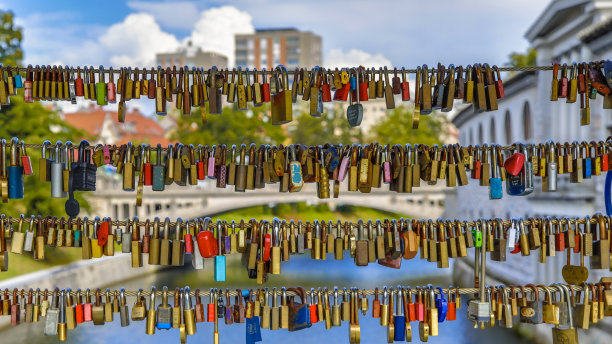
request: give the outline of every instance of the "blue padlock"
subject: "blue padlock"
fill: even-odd
[[[290,301],[289,308],[289,331],[296,331],[311,327],[312,326],[309,307],[306,303],[306,298],[305,293],[303,288],[300,287],[296,288],[288,288],[287,290],[295,292],[300,299],[300,303],[295,302],[295,298]]]
[[[443,291],[441,287],[437,287],[436,289],[438,289],[439,293],[440,294],[436,295],[435,302],[435,306],[438,310],[438,320],[440,323],[445,321],[448,308],[447,300],[444,299],[444,295]]]
[[[11,141],[10,165],[8,169],[8,199],[24,199],[24,188],[23,167],[19,163],[20,160],[19,155],[19,148],[18,144],[19,142],[17,138],[13,137]],[[5,155],[5,142],[3,139],[2,146],[2,154]],[[4,157],[2,160],[5,161]]]
[[[356,90],[357,88],[357,80],[355,75],[351,75],[351,76],[349,80],[350,86],[350,90]]]
[[[260,320],[259,316],[254,316],[250,318],[246,318],[246,343],[251,344],[262,341],[261,331],[260,324]]]
[[[15,88],[23,88],[23,84],[22,77],[18,72],[14,77],[14,84]]]
[[[403,288],[400,286],[398,286],[397,299],[395,302],[396,310],[396,314],[394,317],[394,329],[395,327],[394,336],[394,341],[405,341],[405,324],[406,324],[403,305]]]
[[[497,177],[497,168],[496,160],[497,162],[496,155],[496,150],[493,144],[491,147],[491,178],[489,179],[490,193],[490,199],[500,199],[503,197],[502,182],[501,178]],[[486,144],[484,149],[487,149]]]
[[[590,152],[590,148],[591,147],[587,146],[586,142],[581,143],[581,150],[584,149],[586,150],[586,155],[580,154],[583,158],[583,178],[588,179],[586,178],[591,178],[592,174],[592,161]]]
[[[218,254],[215,258],[214,271],[214,277],[215,281],[226,281],[226,258],[223,254],[222,245],[222,225],[221,220],[217,220],[217,241],[219,249]]]
[[[608,60],[606,60],[603,65],[603,68],[606,81],[609,87],[612,87],[612,61]]]

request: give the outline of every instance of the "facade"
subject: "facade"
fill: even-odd
[[[167,131],[157,122],[155,118],[145,116],[135,109],[126,114],[126,118],[124,123],[119,123],[117,119],[117,115],[116,111],[107,110],[91,103],[88,107],[72,113],[67,113],[63,115],[66,122],[76,128],[83,130],[85,134],[84,139],[88,140],[91,144],[102,143],[122,145],[128,142],[141,143],[160,143],[167,146],[170,142],[165,136]]]
[[[235,57],[236,65],[245,68],[256,68],[260,70],[263,68],[270,70],[279,64],[285,65],[289,71],[298,67],[306,67],[310,68],[322,64],[322,38],[311,32],[305,32],[292,28],[281,28],[279,29],[259,29],[253,34],[241,34],[235,35]]]
[[[186,66],[190,67],[197,66],[204,67],[217,66],[219,69],[228,67],[228,60],[226,56],[215,52],[203,51],[198,47],[193,46],[191,41],[189,41],[187,47],[180,47],[176,52],[160,53],[156,54],[156,63],[164,68],[171,66]]]
[[[523,72],[515,75],[505,81],[506,97],[499,102],[499,111],[475,113],[470,106],[459,112],[453,120],[453,124],[459,129],[459,141],[463,146],[492,142],[507,144],[519,141],[526,142],[544,142],[549,139],[562,142],[602,140],[609,136],[612,123],[608,111],[602,109],[602,96],[591,102],[591,125],[581,127],[579,117],[579,102],[568,104],[562,99],[556,102],[550,102],[551,72]],[[588,61],[604,59],[612,54],[612,1],[588,0],[560,0],[551,3],[528,30],[525,36],[537,51],[537,65],[551,65],[554,60],[571,65],[574,61]],[[459,188],[447,198],[446,217],[470,219],[498,217],[502,218],[540,216],[576,217],[605,211],[603,196],[604,180],[603,176],[587,179],[581,184],[569,184],[569,174],[558,175],[558,191],[554,193],[541,192],[540,178],[534,178],[535,191],[527,197],[516,197],[505,194],[502,200],[490,201],[487,188],[479,187],[474,180],[467,186]],[[563,280],[561,271],[566,262],[565,254],[549,257],[548,264],[538,264],[536,254],[530,257],[517,257],[508,254],[508,263],[492,263],[486,265],[492,273],[504,277],[507,282],[523,283],[530,281],[547,284]],[[607,271],[591,270],[590,280],[596,281]]]

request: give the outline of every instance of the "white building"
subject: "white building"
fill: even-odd
[[[608,111],[602,109],[602,97],[598,96],[596,101],[591,101],[591,125],[580,127],[579,102],[567,104],[563,98],[556,102],[550,102],[551,71],[537,73],[527,72],[517,74],[505,81],[505,98],[499,102],[499,111],[474,113],[471,106],[458,113],[452,121],[460,131],[459,138],[461,145],[472,145],[492,142],[510,144],[517,141],[530,142],[544,142],[549,139],[559,142],[604,140],[609,136],[612,122]],[[553,61],[568,63],[606,59],[612,56],[612,1],[602,0],[553,0],[526,32],[525,36],[537,53],[537,65],[551,65]],[[581,184],[569,184],[569,174],[559,175],[558,191],[554,193],[541,193],[540,177],[535,178],[535,191],[526,197],[504,195],[502,200],[489,201],[488,188],[479,186],[473,179],[469,186],[461,187],[448,197],[446,217],[472,219],[497,217],[562,216],[576,217],[605,211],[603,196],[604,175],[587,179]],[[508,263],[492,263],[488,266],[491,273],[517,283],[532,281],[539,283],[562,282],[561,270],[566,262],[565,254],[550,257],[547,264],[537,264],[537,250],[529,257],[508,255]],[[591,270],[591,280],[598,280],[600,275],[610,271]]]

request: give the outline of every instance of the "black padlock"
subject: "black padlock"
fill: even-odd
[[[72,186],[74,191],[96,191],[96,176],[97,166],[91,162],[91,152],[86,149],[89,145],[88,141],[82,140],[79,145],[78,161],[72,163],[72,168],[71,170],[73,182]]]

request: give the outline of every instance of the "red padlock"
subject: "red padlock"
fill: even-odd
[[[451,290],[449,289],[447,308],[446,320],[451,321],[457,320],[456,319],[456,303],[457,299],[456,297],[458,294],[458,287],[455,291],[455,293],[451,293]]]
[[[410,99],[410,94],[409,83],[407,79],[406,78],[406,72],[404,67],[402,67],[402,82],[401,86],[402,92],[402,101],[409,101]]]
[[[152,184],[152,167],[151,160],[150,145],[146,145],[146,149],[144,145],[142,149],[142,152],[146,153],[144,154],[143,155],[143,165],[144,181],[144,185],[151,186]]]
[[[212,231],[209,230],[208,225],[211,218],[206,218],[204,221],[204,228],[197,233],[196,239],[198,244],[198,248],[200,253],[203,258],[210,258],[217,255],[219,251],[217,241],[214,236]]]
[[[525,160],[526,159],[525,155],[519,152],[518,152],[516,153],[515,153],[505,161],[504,166],[506,172],[514,176],[518,175],[520,173],[524,166]]]
[[[193,237],[191,234],[190,228],[190,224],[189,220],[185,220],[186,231],[184,236],[185,250],[185,254],[192,254],[193,252],[193,245],[194,245],[193,241]]]
[[[495,65],[494,64],[492,68],[496,75],[495,85],[496,95],[498,99],[500,99],[504,98],[504,94],[505,95],[503,82],[501,78],[499,68]]]
[[[332,101],[330,86],[328,82],[328,75],[324,70],[322,73],[322,80],[321,89],[322,101],[324,102],[328,102]]]
[[[263,250],[262,255],[264,261],[266,262],[270,260],[270,254],[272,243],[272,236],[270,233],[266,233],[264,236]]]
[[[361,102],[368,101],[368,81],[366,78],[366,73],[364,68],[359,66],[357,78],[357,82],[359,90],[359,101]],[[352,90],[352,99],[357,99],[357,97],[356,90]]]
[[[474,148],[470,147],[470,154],[475,157],[475,159],[473,165],[471,176],[474,179],[479,179],[481,178],[481,174],[482,164],[480,160],[479,150],[477,149],[474,155]]]
[[[27,155],[24,141],[22,140],[20,144],[21,148],[21,163],[23,167],[23,174],[26,175],[32,175],[33,171],[31,161],[29,156]]]
[[[423,301],[424,295],[423,297],[422,291],[419,291],[417,295],[417,299],[415,308],[416,318],[417,321],[424,321],[425,317],[424,300]]]
[[[336,101],[347,101],[349,92],[350,90],[350,83],[346,83],[348,84],[343,84],[341,88],[337,89],[334,94],[333,100]]]
[[[84,306],[81,301],[82,301],[82,297],[80,288],[77,291],[77,303],[74,307],[75,309],[75,313],[76,323],[79,324],[84,322]]]
[[[604,142],[600,141],[597,145],[597,150],[596,152],[598,157],[600,157],[600,168],[602,172],[607,172],[609,169],[609,164],[608,166],[609,160],[608,154],[607,152],[607,148]]]
[[[197,162],[197,168],[198,180],[205,180],[206,174],[206,167],[205,163],[206,159],[206,155],[205,153],[208,149],[207,147],[205,148],[204,149],[200,143],[198,146],[199,158]]]
[[[268,82],[267,81],[267,73],[265,68],[263,68],[262,71],[263,76],[263,80],[261,85],[261,89],[262,97],[264,102],[270,102],[270,86]]]
[[[210,296],[210,300],[207,306],[207,316],[206,320],[209,322],[214,322],[216,317],[216,309],[214,301],[215,295],[215,294],[211,288],[209,295]]]
[[[74,81],[75,85],[75,95],[81,97],[85,96],[84,95],[84,85],[83,80],[81,76],[81,71],[80,67],[78,68],[77,69],[77,77]]]
[[[98,234],[98,246],[103,246],[107,243],[110,227],[110,226],[109,222],[105,221],[103,221],[100,225],[98,229],[97,236]]]
[[[582,238],[578,232],[579,231],[575,231],[575,245],[573,249],[573,253],[578,253],[580,252],[582,243],[581,242]]]

